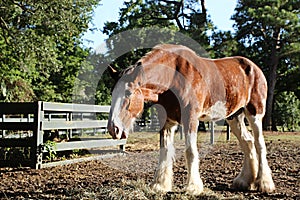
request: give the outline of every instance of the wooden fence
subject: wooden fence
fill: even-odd
[[[94,133],[106,128],[107,124],[107,120],[101,120],[99,115],[104,114],[109,112],[110,106],[106,106],[79,104],[55,103],[39,101],[38,102],[28,103],[0,103],[0,130],[2,130],[2,136],[0,133],[0,148],[23,147],[28,147],[30,157],[27,162],[21,162],[25,165],[37,169],[53,165],[50,163],[43,163],[43,154],[46,153],[45,146],[45,133],[53,130],[65,132],[67,137],[72,139],[67,142],[55,143],[55,151],[62,151],[78,149],[88,149],[115,146],[120,146],[120,152],[124,151],[124,145],[126,144],[126,140],[116,140],[105,138],[92,137],[79,140],[73,140],[74,136],[78,137],[82,132],[88,130],[93,135]],[[9,161],[0,159],[0,164],[3,165],[8,164]],[[13,131],[18,131],[20,134],[7,134]]]

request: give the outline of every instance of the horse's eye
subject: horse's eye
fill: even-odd
[[[129,90],[125,90],[125,98],[126,98],[130,97],[131,93]]]

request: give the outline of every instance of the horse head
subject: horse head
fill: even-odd
[[[108,68],[111,75],[116,81],[112,94],[112,100],[108,123],[108,130],[111,136],[115,139],[126,139],[129,133],[136,118],[142,114],[144,106],[144,101],[154,101],[154,102],[158,100],[158,95],[151,90],[142,85],[142,78],[141,67],[143,66],[135,65],[137,66],[132,66],[126,69],[120,73],[115,70],[111,67]]]

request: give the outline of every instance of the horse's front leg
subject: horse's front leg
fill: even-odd
[[[189,124],[189,127],[184,127],[185,137],[186,151],[185,153],[187,165],[188,175],[187,185],[186,189],[187,193],[194,195],[196,195],[200,194],[203,190],[203,183],[200,177],[199,168],[199,157],[197,145],[197,133],[198,119],[197,121],[196,119],[195,124]]]
[[[175,151],[173,143],[174,141],[174,133],[176,129],[176,126],[171,127],[167,127],[165,126],[160,132],[160,152],[159,163],[155,174],[154,181],[152,185],[153,190],[157,191],[166,192],[171,191],[172,189],[173,177],[173,162],[175,158]]]

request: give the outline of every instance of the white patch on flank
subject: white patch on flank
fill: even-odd
[[[215,121],[220,120],[226,118],[227,110],[225,104],[226,104],[225,102],[217,101],[214,105],[205,112],[200,114],[199,119],[202,121]]]

